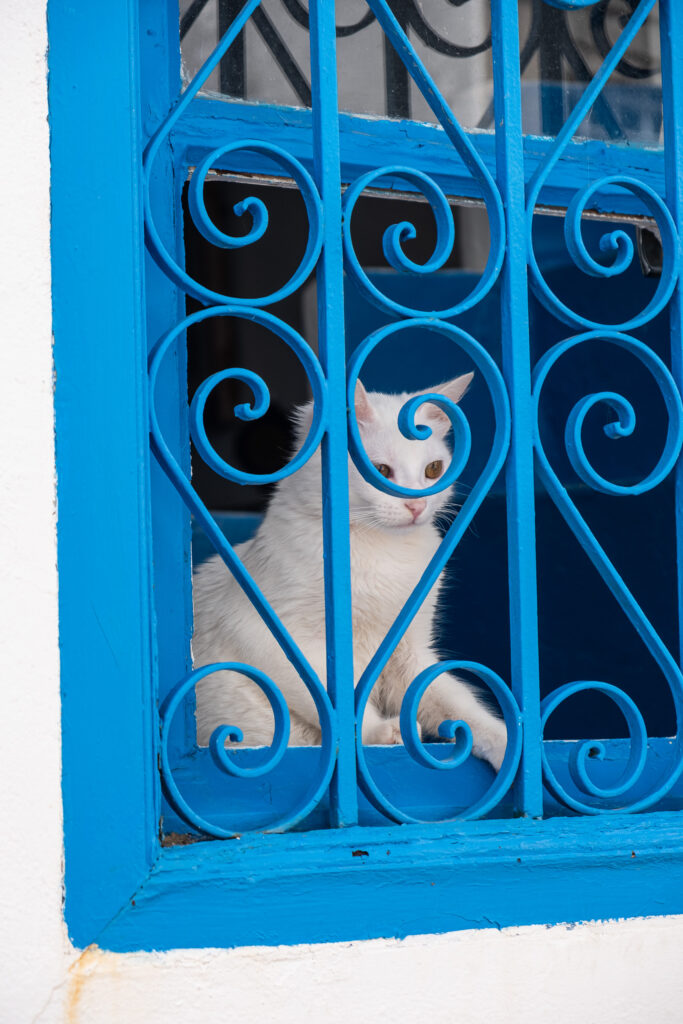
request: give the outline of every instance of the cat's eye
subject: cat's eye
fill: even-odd
[[[442,460],[436,460],[428,464],[425,469],[425,476],[430,479],[436,479],[442,474],[443,464]]]
[[[391,476],[391,469],[388,465],[383,463],[375,464],[373,465],[379,472],[383,476],[387,478]]]

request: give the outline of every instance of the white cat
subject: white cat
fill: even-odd
[[[387,495],[366,482],[349,459],[350,529],[354,672],[357,680],[378,647],[441,541],[433,519],[447,505],[451,489],[430,496],[408,499]],[[280,482],[257,534],[235,550],[324,684],[326,668],[320,458],[319,450],[298,472]],[[279,686],[290,710],[292,745],[316,745],[321,741],[317,712],[308,690],[218,555],[201,565],[194,576],[194,663],[196,668],[213,662],[234,661],[256,666]],[[434,403],[421,406],[415,419],[432,427],[432,436],[422,441],[405,439],[397,425],[399,410],[410,396],[367,392],[359,381],[354,406],[366,454],[384,476],[407,488],[426,489],[447,469],[451,454],[444,440],[451,424],[448,418]],[[435,584],[379,678],[368,701],[361,728],[364,744],[402,743],[398,717],[406,689],[419,672],[439,661],[434,644],[434,622],[439,583]],[[223,723],[241,727],[246,747],[272,743],[274,714],[259,687],[236,673],[220,672],[207,677],[196,686],[198,743],[206,746],[214,729]],[[424,738],[436,737],[439,724],[447,719],[465,719],[473,732],[473,752],[499,770],[506,747],[506,727],[463,681],[444,673],[427,688],[419,706],[418,723]],[[430,390],[458,403],[472,380],[471,372]],[[311,405],[296,410],[299,442],[305,437],[311,418]]]

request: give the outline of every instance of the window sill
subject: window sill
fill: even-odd
[[[545,924],[683,912],[683,824],[679,814],[665,812],[652,816],[609,815],[599,818],[487,821],[441,826],[402,826],[282,835],[261,835],[224,842],[204,842],[161,850],[147,878],[130,900],[98,936],[84,935],[72,921],[72,938],[78,945],[93,941],[113,951],[340,941],[443,932],[472,928]]]

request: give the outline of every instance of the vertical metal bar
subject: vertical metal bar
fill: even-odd
[[[219,69],[221,94],[237,98],[244,98],[245,92],[245,61],[244,30],[236,38],[221,59]],[[218,0],[218,40],[222,38],[244,5],[243,0]]]
[[[330,791],[331,824],[338,826],[356,824],[358,816],[355,751],[355,724],[348,493],[348,458],[346,424],[346,360],[345,356],[341,194],[335,24],[335,4],[329,0],[314,0],[310,5],[310,32],[315,175],[324,208],[323,247],[317,272],[319,345],[319,357],[328,382],[327,405],[327,429],[322,445],[323,514],[327,659],[327,689],[337,712],[339,727],[339,753]]]
[[[191,521],[189,512],[157,462],[153,458],[150,465],[151,525],[153,560],[153,601],[156,636],[155,651],[159,688],[157,703],[163,701],[171,685],[191,668],[192,598],[190,566],[191,546]],[[148,132],[162,121],[180,90],[181,75],[177,9],[149,0],[140,0],[141,88],[148,114],[143,145],[148,141]],[[163,396],[159,413],[168,441],[184,470],[190,473],[190,447],[187,405],[187,353],[184,339],[180,339],[169,356],[161,383]],[[184,264],[183,228],[180,202],[184,173],[177,174],[170,144],[164,143],[155,163],[152,182],[155,196],[156,223],[166,246],[180,266]],[[148,348],[185,315],[185,296],[158,266],[147,251],[145,258],[146,320]],[[183,722],[179,719],[173,731],[170,752],[172,760],[184,756],[195,744],[196,734],[193,701],[188,701]]]
[[[683,230],[683,10],[678,0],[660,0],[660,22],[665,180],[666,201],[679,233]],[[679,662],[683,667],[683,462],[679,460],[675,480],[675,510],[677,557],[677,586],[679,626]],[[680,277],[670,303],[671,366],[673,375],[679,389],[683,391],[683,298]]]
[[[385,70],[386,111],[388,117],[406,119],[410,118],[410,77],[406,68],[387,35],[383,33]],[[402,29],[407,30],[408,20],[404,8],[405,4],[399,3],[393,10],[394,14]]]
[[[518,41],[519,37],[517,5],[505,0],[492,0],[493,58],[497,177],[505,211],[506,227],[506,256],[501,277],[501,321],[503,345],[503,369],[510,396],[512,419],[511,441],[506,473],[512,689],[522,711],[524,720],[524,747],[514,793],[516,810],[528,816],[536,817],[542,815],[541,745],[536,572],[533,443],[533,418],[531,398],[527,273],[522,243],[526,235],[524,166]]]

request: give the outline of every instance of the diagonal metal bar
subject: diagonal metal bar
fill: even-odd
[[[566,15],[563,15],[563,25],[560,43],[560,50],[569,64],[577,80],[581,82],[589,82],[592,76],[590,70],[573,41],[566,20]],[[625,140],[625,135],[616,118],[605,96],[601,93],[595,100],[595,111],[605,130],[611,140]]]
[[[656,0],[641,0],[640,5],[631,17],[627,26],[623,31],[575,106],[556,138],[554,146],[536,168],[528,185],[527,194],[532,202],[536,200],[541,184],[559,159],[562,153],[600,94],[604,86],[652,10]]]

